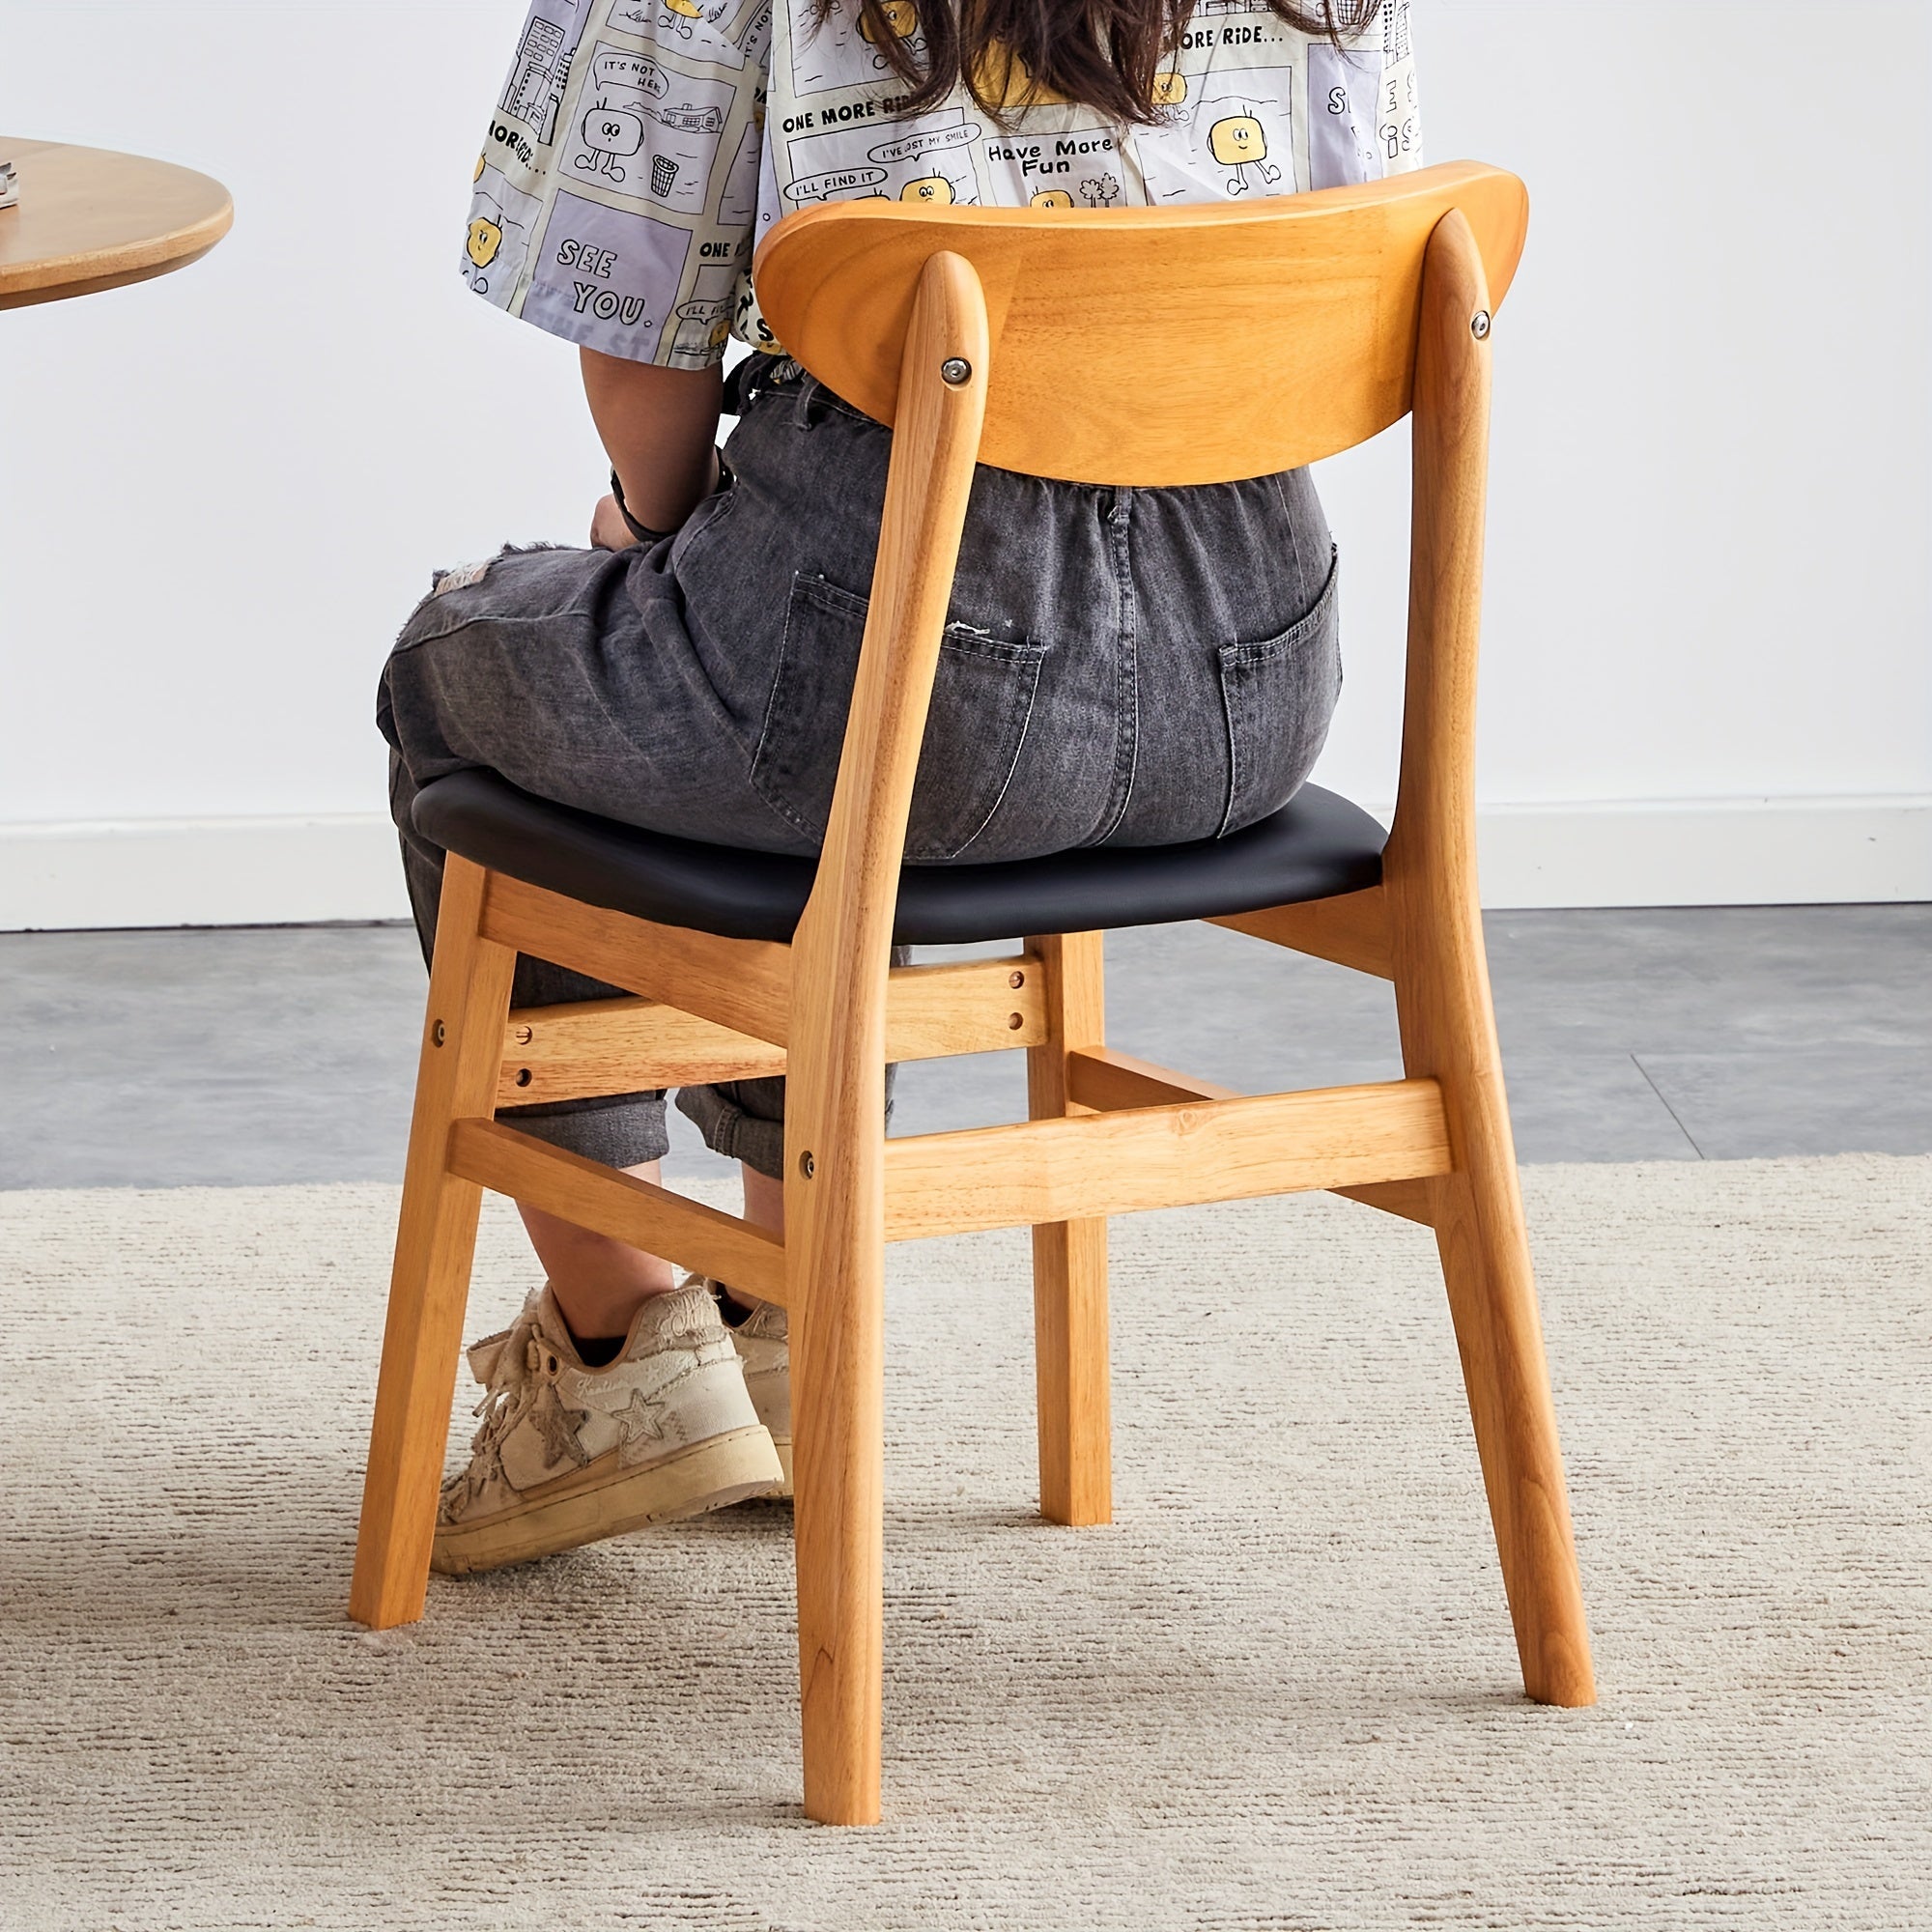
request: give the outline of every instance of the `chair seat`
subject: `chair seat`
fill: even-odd
[[[895,937],[899,944],[952,944],[1204,919],[1338,895],[1379,884],[1385,831],[1370,814],[1337,795],[1308,784],[1281,811],[1232,837],[1163,847],[1091,848],[1009,864],[906,867],[902,872]],[[790,941],[813,883],[817,860],[710,845],[632,827],[537,798],[487,771],[469,769],[424,786],[413,806],[413,822],[423,837],[480,865],[588,904],[667,924],[748,940]]]

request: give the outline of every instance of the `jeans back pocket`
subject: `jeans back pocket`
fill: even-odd
[[[1307,778],[1324,743],[1342,685],[1339,632],[1339,555],[1333,552],[1324,588],[1307,613],[1278,637],[1255,642],[1223,644],[1219,649],[1221,686],[1229,741],[1229,791],[1219,835],[1223,838],[1253,824],[1284,807]]]
[[[1006,795],[1024,741],[1047,644],[952,622],[944,634],[915,785],[906,848],[908,861],[929,862],[960,859],[990,823]],[[820,577],[799,573],[788,599],[781,657],[753,766],[752,781],[768,803],[816,843],[825,836],[869,601]]]

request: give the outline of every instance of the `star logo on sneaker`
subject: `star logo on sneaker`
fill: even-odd
[[[629,1406],[611,1416],[620,1433],[619,1459],[627,1461],[645,1443],[666,1441],[668,1435],[666,1417],[668,1406],[661,1400],[649,1397],[640,1389],[633,1389]]]
[[[589,1418],[589,1411],[565,1407],[553,1385],[545,1388],[532,1405],[529,1419],[539,1435],[549,1463],[567,1463],[576,1467],[582,1467],[589,1460],[578,1435]]]

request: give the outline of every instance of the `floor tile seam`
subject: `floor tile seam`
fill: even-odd
[[[1702,1150],[1656,1081],[1635,1053],[1631,1053],[1630,1059],[1690,1146],[1700,1161],[1706,1158]]]

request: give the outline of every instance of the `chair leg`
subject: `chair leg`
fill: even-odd
[[[1107,1224],[1103,1217],[1035,1227],[1033,1252],[1040,1510],[1048,1520],[1069,1525],[1101,1525],[1112,1519]],[[1065,1061],[1069,1050],[1104,1042],[1103,935],[1086,933],[1032,938],[1028,948],[1040,955],[1047,978],[1048,1041],[1028,1054],[1029,1113],[1035,1120],[1064,1116],[1069,1111]]]
[[[797,1581],[805,1811],[827,1825],[868,1825],[880,1817],[883,1631],[884,1151],[877,1093],[867,1117],[835,1126],[836,1107],[819,1116],[796,1068],[788,1096],[786,1212],[794,1450],[794,1540]]]
[[[453,855],[446,862],[350,1603],[350,1616],[375,1630],[417,1620],[424,1607],[440,1484],[481,1200],[481,1187],[447,1174],[446,1148],[453,1120],[492,1116],[516,954],[481,937],[479,927],[486,872]]]
[[[1596,1702],[1590,1644],[1535,1292],[1520,1207],[1513,1212],[1514,1170],[1507,1177],[1458,1175],[1436,1184],[1437,1239],[1526,1692],[1536,1701],[1573,1707]]]
[[[1107,1222],[1102,1218],[1035,1228],[1033,1241],[1040,1510],[1047,1520],[1071,1526],[1102,1525],[1112,1520],[1110,1399],[1107,1279]]]
[[[1414,946],[1399,928],[1397,995],[1407,1071],[1441,1081],[1457,1171],[1430,1183],[1433,1217],[1526,1691],[1536,1701],[1574,1707],[1595,1702],[1591,1651],[1493,1018],[1479,916],[1471,898],[1430,947]]]

